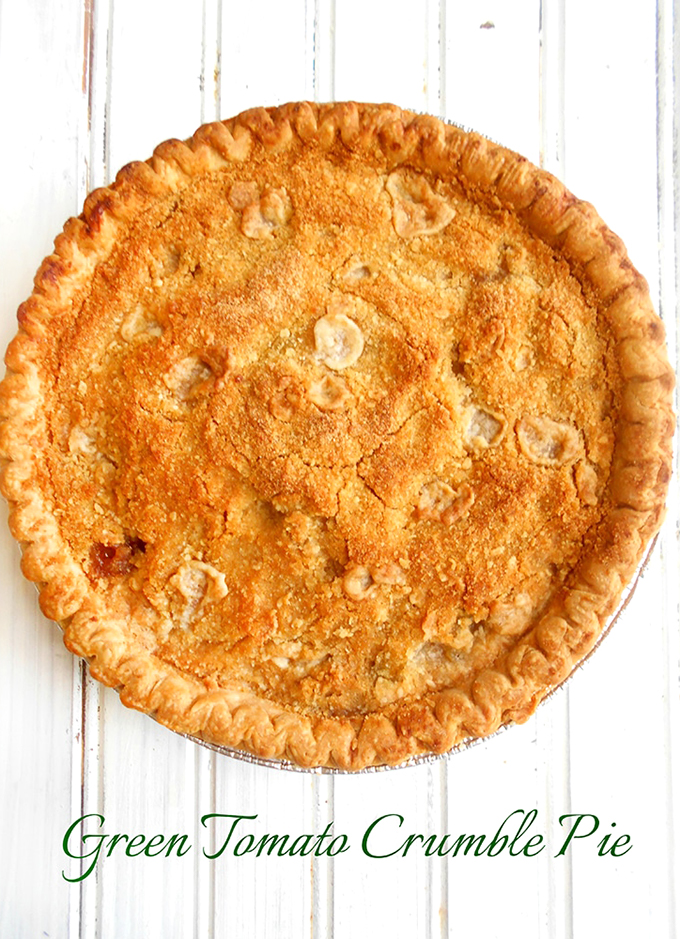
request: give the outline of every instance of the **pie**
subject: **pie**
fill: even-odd
[[[474,133],[388,105],[302,103],[250,111],[159,146],[150,160],[125,166],[111,186],[91,193],[80,217],[68,220],[18,313],[19,329],[6,354],[7,375],[0,386],[2,490],[11,504],[11,530],[23,547],[22,572],[39,584],[42,611],[62,625],[66,645],[130,706],[151,714],[175,731],[267,758],[352,770],[444,751],[528,716],[594,646],[662,520],[671,462],[673,376],[645,281],[593,208],[525,159]]]

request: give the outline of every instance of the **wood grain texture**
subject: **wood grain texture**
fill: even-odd
[[[589,930],[634,935],[667,935],[673,906],[665,876],[639,882],[640,867],[665,871],[671,857],[667,821],[672,810],[666,783],[669,768],[664,693],[666,611],[661,604],[663,572],[658,551],[637,588],[632,604],[573,687],[570,705],[571,735],[571,810],[592,812],[600,818],[601,835],[629,833],[636,843],[634,852],[605,862],[583,844],[573,856],[574,935]],[[615,4],[578,2],[567,5],[565,48],[565,181],[575,192],[597,203],[599,212],[626,242],[632,261],[647,275],[653,299],[659,297],[657,174],[657,131],[656,18],[650,5],[640,5],[623,18],[615,15]],[[597,726],[592,719],[599,709]]]
[[[71,896],[60,874],[64,864],[59,835],[71,818],[71,747],[79,745],[72,735],[72,663],[61,642],[59,630],[40,616],[35,588],[19,578],[19,551],[7,533],[5,506],[0,544],[0,595],[3,601],[0,664],[0,776],[1,800],[0,836],[4,845],[0,894],[0,936],[33,936],[66,934]],[[36,4],[3,4],[0,10],[0,83],[3,89],[21,88],[21,93],[0,95],[0,123],[3,139],[0,167],[3,181],[0,203],[0,297],[3,313],[0,329],[3,348],[15,331],[15,309],[31,290],[33,272],[66,217],[76,210],[78,199],[77,158],[81,108],[82,39],[79,10],[64,2],[42,9]]]
[[[116,694],[92,681],[39,612],[36,593],[18,571],[18,552],[3,523],[0,529],[0,748],[0,833],[4,845],[0,898],[0,936],[134,937],[370,937],[522,936],[531,939],[586,939],[593,935],[678,937],[680,678],[678,504],[676,485],[669,498],[669,521],[631,604],[593,659],[525,725],[437,764],[349,778],[281,772],[235,761],[196,746],[120,705]],[[0,340],[6,343],[15,331],[15,308],[30,291],[32,275],[67,215],[77,213],[87,190],[107,182],[125,161],[146,157],[163,138],[187,136],[203,121],[229,116],[247,107],[303,98],[389,100],[473,127],[538,161],[596,207],[624,240],[658,302],[677,364],[678,251],[680,110],[673,76],[680,50],[672,0],[628,7],[625,18],[613,0],[475,0],[464,5],[454,0],[289,0],[238,4],[224,0],[156,3],[152,0],[4,1],[0,5],[0,88],[0,125],[6,134],[0,154]],[[403,826],[383,829],[386,852],[409,834],[490,834],[516,809],[537,812],[534,830],[546,836],[547,850],[532,858],[426,857],[415,848],[406,856],[375,859],[361,853],[362,832],[380,814],[402,815]],[[102,814],[106,833],[187,833],[193,851],[182,858],[133,858],[114,852],[81,884],[63,881],[84,868],[64,856],[60,843],[70,822],[85,812]],[[261,835],[324,831],[349,834],[352,850],[335,858],[204,857],[218,847],[225,820],[205,828],[199,819],[207,813],[255,815],[242,829]],[[566,857],[555,858],[565,833],[558,817],[579,812],[596,814],[605,833],[630,833],[634,848],[621,858],[597,857],[596,839],[582,839]]]

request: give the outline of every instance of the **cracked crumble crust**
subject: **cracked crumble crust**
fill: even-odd
[[[69,647],[89,658],[94,675],[123,688],[122,698],[178,729],[267,756],[353,768],[448,748],[465,736],[489,733],[506,719],[524,720],[592,645],[662,514],[669,459],[671,374],[664,357],[660,326],[647,301],[644,283],[596,215],[533,166],[521,184],[490,185],[464,163],[482,147],[493,172],[524,173],[530,164],[479,137],[388,107],[303,105],[247,115],[199,130],[188,146],[171,141],[149,162],[124,169],[113,189],[96,192],[40,271],[35,295],[20,310],[21,333],[7,354],[12,375],[3,382],[5,475],[2,488],[15,505],[14,532],[25,543],[24,572],[42,583],[44,611],[63,623]],[[584,218],[590,223],[580,243],[600,238],[621,269],[612,273],[593,251],[585,262],[568,239]],[[537,179],[557,194],[535,221],[523,199]],[[434,133],[464,154],[444,167],[425,150]],[[415,128],[416,145],[396,154],[394,144]],[[644,337],[630,364],[631,323]],[[624,303],[633,311],[624,325],[611,310]],[[25,398],[40,402],[26,415]]]

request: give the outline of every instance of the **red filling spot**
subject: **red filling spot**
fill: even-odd
[[[134,553],[144,553],[147,544],[139,538],[126,536],[125,543],[111,544],[94,543],[90,552],[92,571],[95,577],[121,576],[128,573],[131,569],[131,561]]]

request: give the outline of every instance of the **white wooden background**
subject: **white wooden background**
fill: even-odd
[[[18,574],[18,552],[3,524],[0,539],[0,937],[283,937],[514,937],[677,937],[680,749],[677,504],[674,486],[668,520],[657,550],[626,614],[585,668],[526,725],[433,765],[355,777],[290,773],[244,764],[202,749],[121,706],[115,693],[94,684],[62,645],[59,630],[40,616],[35,591]],[[304,98],[386,100],[453,119],[513,147],[562,177],[575,193],[594,202],[648,278],[675,350],[675,314],[678,289],[675,160],[679,122],[672,70],[680,61],[671,0],[399,0],[0,0],[0,346],[12,338],[16,307],[30,291],[32,275],[67,216],[78,213],[87,190],[107,182],[123,163],[146,156],[164,138],[188,136],[200,123],[254,106]],[[408,832],[490,832],[514,809],[538,809],[537,827],[553,847],[534,858],[363,858],[357,842],[365,825],[385,811],[405,815]],[[200,857],[200,815],[212,811],[258,815],[258,832],[319,832],[334,818],[334,831],[354,835],[354,849],[336,859]],[[195,849],[183,859],[110,857],[82,884],[66,884],[61,840],[69,823],[87,811],[106,815],[106,833],[189,833]],[[634,849],[621,858],[600,858],[587,840],[555,860],[559,816],[571,811],[597,814],[605,832],[630,833]]]

